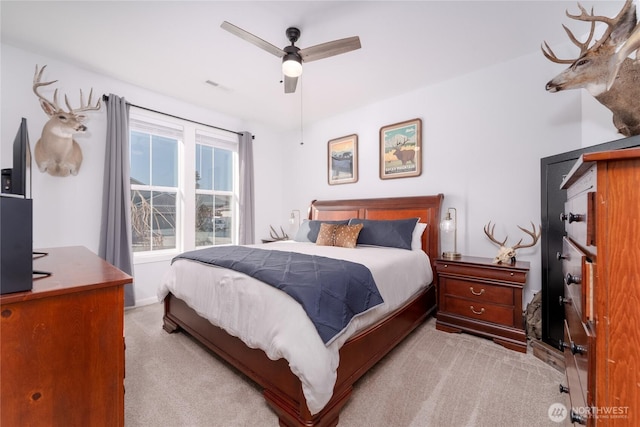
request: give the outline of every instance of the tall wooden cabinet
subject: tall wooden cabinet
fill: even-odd
[[[33,269],[50,272],[51,276],[33,280],[33,290],[2,295],[0,301],[0,426],[124,426],[124,286],[133,279],[83,247],[66,247],[42,250],[49,254],[34,260]]]
[[[594,426],[637,426],[640,422],[640,148],[584,154],[578,161],[562,183],[561,188],[568,190],[565,210],[560,219],[565,223],[566,234],[562,252],[556,257],[563,269],[565,293],[558,301],[565,309],[564,337],[559,344],[565,354],[567,385],[560,388],[569,393],[571,402],[570,418],[573,423]]]
[[[640,146],[640,135],[637,135],[554,155],[541,159],[541,219],[542,233],[540,243],[541,253],[542,307],[542,339],[546,344],[555,345],[563,337],[564,313],[562,309],[558,304],[558,299],[564,295],[562,269],[556,258],[557,253],[562,251],[563,239],[565,235],[564,224],[557,219],[563,211],[566,197],[566,190],[560,188],[561,183],[581,155],[588,153],[630,148]]]

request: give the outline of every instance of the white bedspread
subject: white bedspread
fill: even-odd
[[[184,301],[200,315],[230,334],[239,338],[249,347],[262,349],[272,360],[285,358],[294,374],[300,378],[309,410],[313,414],[318,413],[330,400],[336,379],[340,348],[349,337],[397,308],[432,281],[433,275],[428,257],[424,252],[382,247],[359,246],[355,249],[316,245],[312,243],[287,241],[253,246],[265,249],[292,251],[348,260],[366,265],[371,271],[380,292],[385,302],[360,316],[354,317],[344,332],[328,346],[325,346],[313,325],[300,305],[284,292],[241,273],[188,260],[177,260],[165,275],[158,291],[160,301],[170,292]]]

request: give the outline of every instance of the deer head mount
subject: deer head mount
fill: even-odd
[[[79,144],[73,138],[73,134],[85,132],[87,128],[83,123],[85,116],[78,113],[100,109],[100,98],[95,106],[91,106],[92,98],[92,89],[87,103],[85,105],[82,90],[80,90],[80,108],[74,109],[71,106],[65,94],[65,102],[68,112],[59,106],[57,97],[58,89],[54,90],[53,101],[46,98],[39,93],[38,89],[43,86],[47,86],[58,81],[41,82],[45,64],[39,71],[36,65],[33,83],[33,91],[40,101],[40,105],[49,118],[43,128],[41,136],[35,145],[34,156],[40,172],[46,172],[53,176],[64,177],[70,175],[77,175],[83,159]]]
[[[532,238],[532,242],[528,244],[522,244],[522,238],[518,243],[511,247],[505,246],[508,236],[502,241],[497,240],[494,236],[495,223],[492,227],[490,221],[484,228],[484,232],[491,241],[499,246],[499,252],[495,257],[493,263],[515,263],[516,259],[516,250],[522,248],[533,247],[539,239],[541,234],[541,227],[539,226],[537,233],[535,225],[531,222],[532,230],[530,231],[522,227],[518,226],[518,228],[527,234]]]
[[[640,25],[636,17],[636,8],[632,0],[627,0],[619,14],[614,18],[599,16],[587,12],[582,5],[577,4],[581,12],[578,16],[565,12],[569,18],[591,23],[591,29],[586,41],[581,43],[567,27],[563,26],[570,40],[581,49],[577,59],[559,59],[545,41],[542,50],[546,58],[553,62],[563,64],[571,64],[568,68],[555,77],[546,84],[546,91],[553,92],[564,90],[584,88],[602,104],[612,111],[614,125],[622,135],[631,136],[640,134],[640,61]],[[606,23],[606,28],[601,38],[592,44],[596,22]],[[635,59],[628,58],[635,51]]]

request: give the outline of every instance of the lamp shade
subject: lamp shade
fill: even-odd
[[[295,77],[299,77],[302,73],[302,66],[300,58],[296,55],[291,53],[284,56],[282,66],[283,75],[294,78]]]
[[[451,216],[450,212],[447,212],[445,219],[443,219],[440,225],[441,230],[444,232],[450,232],[455,231],[456,225],[454,220]]]
[[[440,222],[440,229],[442,233],[441,240],[443,244],[448,246],[442,253],[443,258],[452,259],[456,259],[461,257],[461,254],[457,252],[457,212],[455,208],[448,208],[445,218]]]

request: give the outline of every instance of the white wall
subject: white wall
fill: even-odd
[[[79,88],[83,89],[86,98],[93,87],[94,97],[112,93],[123,97],[134,104],[228,129],[243,131],[247,130],[257,135],[254,142],[256,181],[256,238],[260,237],[269,224],[281,220],[281,156],[277,155],[280,139],[265,127],[256,127],[225,115],[193,106],[53,59],[2,44],[1,49],[1,137],[0,164],[3,168],[12,166],[11,146],[22,116],[27,119],[32,150],[48,118],[40,108],[37,97],[31,92],[35,65],[47,65],[42,81],[55,80],[61,96],[66,93],[72,106],[79,106]],[[100,111],[88,113],[87,132],[75,137],[81,147],[84,158],[79,175],[62,178],[40,173],[34,165],[33,178],[34,221],[33,228],[34,248],[81,245],[97,253],[99,246],[106,129],[106,109],[103,105]],[[155,289],[169,261],[165,259],[159,262],[137,264],[134,269],[137,305],[156,301]]]
[[[12,142],[21,116],[28,118],[32,147],[47,119],[31,90],[35,64],[49,64],[45,79],[59,79],[57,86],[75,102],[79,88],[94,88],[94,94],[115,93],[136,104],[230,129],[248,130],[255,134],[256,240],[269,235],[269,224],[289,231],[287,220],[290,210],[298,208],[305,217],[310,200],[373,197],[387,197],[445,193],[444,207],[457,207],[459,219],[458,250],[465,254],[492,257],[497,250],[483,234],[482,227],[490,220],[496,223],[497,236],[509,236],[512,243],[522,236],[516,226],[540,222],[540,158],[589,145],[620,138],[609,126],[610,113],[578,90],[551,95],[544,90],[544,83],[559,70],[538,52],[453,80],[447,81],[305,126],[302,146],[299,131],[281,135],[264,125],[244,123],[220,113],[204,110],[58,61],[2,44],[1,87],[1,167],[9,167]],[[77,138],[85,157],[80,174],[75,177],[57,178],[34,171],[34,247],[83,245],[94,251],[98,251],[104,150],[105,108],[90,115],[87,125],[90,132]],[[388,180],[379,180],[379,127],[413,118],[423,119],[423,172],[420,177]],[[327,140],[352,133],[359,135],[359,179],[358,183],[332,186],[327,185]],[[165,260],[135,265],[136,304],[155,302],[155,289],[169,262]],[[531,262],[525,303],[541,288],[540,244],[534,248],[522,250],[518,259]]]
[[[530,221],[540,224],[540,158],[581,147],[581,115],[580,92],[564,92],[562,96],[546,93],[544,84],[556,70],[541,54],[535,53],[460,78],[429,87],[317,123],[305,129],[305,145],[292,144],[291,174],[302,179],[288,180],[288,188],[284,196],[285,209],[304,209],[311,199],[335,199],[359,197],[389,197],[445,193],[444,208],[451,206],[457,208],[459,221],[458,248],[464,255],[493,257],[498,249],[484,236],[483,227],[490,220],[496,223],[496,236],[510,236],[509,242],[514,243],[523,236],[517,225],[529,226]],[[421,177],[387,180],[379,180],[379,127],[414,118],[421,118],[423,122],[423,171]],[[358,183],[333,186],[327,185],[327,140],[354,133],[359,135],[359,179]],[[518,259],[532,263],[526,291],[526,302],[541,288],[540,244],[533,248],[521,250]]]

